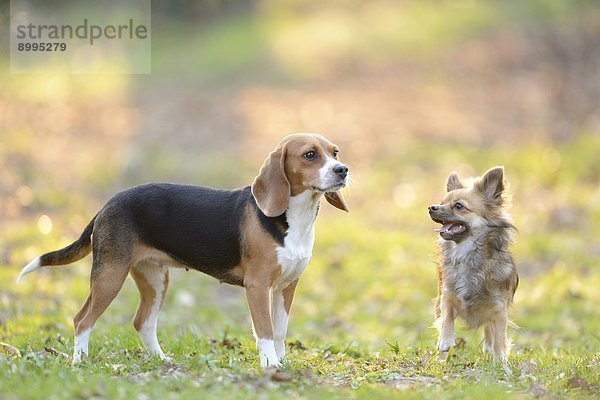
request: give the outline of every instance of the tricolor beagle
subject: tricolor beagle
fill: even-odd
[[[74,318],[75,335],[73,360],[76,364],[88,351],[89,335],[96,321],[117,295],[129,273],[138,287],[141,297],[133,323],[148,351],[164,358],[156,333],[158,315],[169,284],[169,267],[193,268],[229,284],[245,286],[261,366],[278,366],[285,355],[284,341],[287,333],[288,317],[298,279],[309,263],[314,241],[314,223],[322,196],[339,209],[349,211],[346,202],[337,191],[347,185],[348,168],[338,160],[338,148],[323,137],[315,134],[293,134],[285,137],[269,155],[251,186],[235,190],[218,190],[204,187],[159,183],[141,185],[121,192],[112,197],[90,222],[78,240],[65,248],[42,255],[23,268],[17,282],[25,275],[44,266],[64,265],[76,261],[93,252],[90,295]]]

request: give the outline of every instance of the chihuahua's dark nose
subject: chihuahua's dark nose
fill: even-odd
[[[433,212],[438,211],[440,207],[437,205],[432,205],[428,207],[428,209],[430,213]]]
[[[333,172],[335,173],[343,179],[347,176],[348,172],[348,168],[347,166],[342,164],[338,164],[333,168]]]

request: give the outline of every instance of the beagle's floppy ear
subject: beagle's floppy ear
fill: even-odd
[[[344,211],[348,212],[349,208],[346,202],[341,193],[337,192],[326,192],[325,195],[326,200],[332,205],[337,208]]]
[[[288,208],[291,190],[290,185],[285,173],[286,144],[281,144],[274,150],[273,150],[265,160],[260,170],[258,175],[251,186],[251,192],[260,210],[268,217],[276,217],[284,213]]]

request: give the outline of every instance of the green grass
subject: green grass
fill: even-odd
[[[78,367],[71,367],[69,357],[72,350],[71,320],[88,293],[89,257],[71,267],[49,268],[31,275],[19,286],[14,285],[20,262],[0,268],[0,340],[19,348],[21,357],[0,356],[0,398],[87,398],[95,396],[111,398],[219,398],[397,398],[532,398],[543,393],[560,398],[587,398],[600,395],[600,321],[597,310],[600,300],[597,244],[590,239],[600,234],[600,213],[596,197],[600,163],[594,150],[599,146],[597,135],[583,134],[565,143],[522,142],[518,145],[488,149],[475,145],[415,140],[405,146],[383,149],[377,162],[355,174],[355,183],[345,192],[352,209],[347,215],[324,204],[316,225],[317,237],[313,260],[301,281],[292,312],[288,342],[289,359],[281,374],[269,378],[260,370],[250,328],[250,319],[242,289],[223,285],[197,272],[172,271],[172,283],[159,323],[159,341],[172,362],[166,364],[147,356],[130,322],[137,303],[137,291],[130,280],[97,325],[91,337],[90,361]],[[507,371],[481,354],[481,332],[458,329],[458,335],[466,340],[464,347],[454,350],[446,362],[436,358],[431,299],[435,297],[435,235],[424,209],[440,197],[445,177],[455,164],[461,173],[483,170],[496,163],[504,163],[514,194],[513,214],[520,232],[518,243],[513,248],[521,276],[512,317],[517,326],[509,330],[514,346]],[[51,214],[55,226],[48,236],[39,234],[35,212],[6,227],[0,245],[12,250],[12,259],[25,263],[29,258],[71,242],[98,205],[77,195],[70,196],[48,187],[43,198],[55,209]],[[411,202],[395,192],[408,184],[416,194]],[[548,162],[548,152],[556,155]]]
[[[145,355],[134,334],[120,331],[116,324],[110,333],[101,328],[93,337],[90,360],[78,367],[70,366],[68,358],[60,353],[71,351],[70,343],[51,328],[22,348],[23,357],[0,360],[0,369],[5,377],[0,384],[0,393],[5,398],[86,398],[92,396],[105,396],[109,398],[126,398],[130,396],[154,398],[196,398],[201,393],[201,398],[246,398],[250,397],[277,398],[283,395],[295,398],[367,398],[371,397],[444,398],[507,398],[517,395],[527,399],[535,389],[563,397],[585,398],[594,394],[591,390],[572,387],[583,382],[587,385],[598,385],[598,356],[586,351],[567,349],[545,354],[539,350],[519,350],[511,358],[508,371],[481,356],[477,349],[458,349],[444,362],[438,361],[436,355],[425,345],[409,350],[384,346],[375,353],[351,346],[342,347],[312,342],[302,343],[292,338],[288,362],[279,374],[270,377],[257,368],[255,352],[251,338],[224,336],[214,339],[162,330],[163,345],[174,360],[166,363]]]
[[[484,150],[439,142],[448,149],[424,176],[402,176],[402,182],[411,182],[418,195],[411,205],[396,206],[392,191],[399,181],[388,173],[390,160],[398,160],[397,154],[387,155],[369,171],[370,181],[359,179],[345,197],[359,203],[348,215],[324,206],[317,222],[317,239],[313,259],[300,284],[292,312],[288,342],[288,361],[277,376],[265,375],[259,367],[243,290],[222,285],[198,272],[172,271],[172,283],[159,323],[159,341],[172,362],[165,363],[147,356],[130,322],[137,304],[137,291],[129,279],[118,298],[98,322],[91,339],[90,361],[72,368],[69,357],[72,350],[71,318],[86,297],[89,258],[73,266],[44,270],[31,275],[18,287],[13,284],[19,268],[13,265],[0,269],[0,340],[19,348],[21,357],[0,356],[0,397],[5,398],[197,398],[334,398],[532,398],[543,394],[560,398],[588,398],[600,395],[600,322],[597,311],[600,281],[595,244],[588,239],[600,233],[595,196],[598,161],[591,148],[597,145],[597,136],[583,135],[568,143],[554,145],[564,161],[551,176],[543,166],[546,145],[531,143],[512,150]],[[520,268],[521,284],[517,291],[513,319],[516,325],[509,334],[514,344],[507,370],[481,354],[481,332],[458,329],[458,335],[466,340],[464,347],[454,349],[446,361],[440,361],[434,350],[436,335],[432,325],[431,299],[435,296],[434,245],[435,235],[423,209],[438,198],[449,160],[459,156],[469,160],[477,172],[487,167],[491,158],[504,159],[506,170],[515,187],[514,215],[521,234],[513,249]],[[26,253],[37,254],[68,242],[69,238],[58,236],[58,226],[43,242],[33,220],[9,230],[8,244],[15,247],[32,246]],[[578,223],[557,223],[555,206],[562,211],[573,208],[585,210]],[[411,163],[418,164],[431,144],[416,142],[403,152],[411,152]],[[552,204],[530,210],[546,190],[552,190]],[[18,258],[25,259],[25,251],[19,251]],[[374,193],[373,199],[360,193]]]

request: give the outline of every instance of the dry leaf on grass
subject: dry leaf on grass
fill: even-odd
[[[0,355],[2,355],[14,357],[19,357],[22,355],[21,354],[20,350],[13,346],[9,344],[2,342],[0,342]]]

